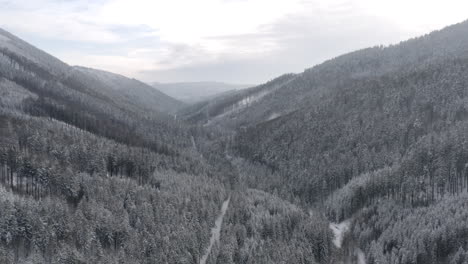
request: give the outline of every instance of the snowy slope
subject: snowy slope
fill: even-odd
[[[136,102],[149,109],[152,109],[161,112],[167,112],[171,113],[183,106],[183,103],[142,82],[116,74],[100,70],[76,66],[73,69],[84,74],[105,86],[105,89],[109,89],[119,93],[126,98]]]
[[[332,231],[334,235],[333,243],[337,248],[341,248],[343,241],[344,235],[349,231],[350,227],[350,221],[345,221],[341,223],[330,223],[330,228]]]
[[[77,87],[82,87],[78,92],[83,92],[94,97],[107,98],[107,100],[122,106],[128,106],[132,109],[139,109],[145,111],[155,111],[165,113],[172,113],[184,104],[143,83],[134,79],[127,78],[123,76],[103,71],[78,67],[71,67],[65,63],[41,50],[33,46],[4,30],[0,29],[0,66],[3,70],[5,76],[11,76],[12,72],[19,70],[23,76],[32,76],[41,75],[42,85],[46,85],[49,82],[59,82],[64,86],[76,91]]]
[[[8,32],[0,28],[0,50],[7,50],[27,59],[45,68],[50,72],[58,76],[66,74],[68,70],[69,66],[51,55],[31,45]]]

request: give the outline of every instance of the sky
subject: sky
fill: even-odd
[[[0,0],[0,27],[14,34],[71,65],[78,65],[106,70],[148,82],[173,82],[216,81],[232,83],[259,84],[285,73],[302,71],[326,60],[351,51],[372,46],[394,44],[468,19],[468,0],[254,0],[52,0]]]

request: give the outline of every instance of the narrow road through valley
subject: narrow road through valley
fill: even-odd
[[[202,264],[206,264],[206,262],[208,258],[211,253],[212,249],[216,242],[219,242],[221,229],[224,216],[228,208],[230,200],[230,196],[228,199],[224,201],[222,206],[220,215],[218,217],[215,222],[215,226],[212,228],[211,233],[210,243],[199,263]]]
[[[335,247],[341,249],[343,245],[343,240],[346,233],[350,231],[351,220],[347,220],[340,223],[331,223],[330,222],[329,227],[332,231],[334,235],[333,243]],[[348,258],[344,260],[344,263],[349,264],[366,264],[366,258],[364,253],[359,247],[351,246],[354,247],[353,252],[353,256],[352,258]]]

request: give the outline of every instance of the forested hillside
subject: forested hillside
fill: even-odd
[[[171,104],[180,105],[177,101],[136,81],[106,73],[71,68],[7,33],[2,32],[0,68],[0,183],[0,263],[149,263],[196,263],[210,236],[209,230],[227,193],[221,180],[209,165],[203,165],[199,155],[194,155],[189,137],[190,131],[161,111]],[[157,106],[157,96],[165,102]]]
[[[175,118],[171,113],[180,107],[181,103],[140,82],[110,73],[79,67],[71,67],[4,31],[0,31],[0,263],[200,263],[212,239],[211,230],[220,214],[222,203],[231,196],[229,215],[246,205],[255,206],[257,200],[241,198],[247,190],[239,168],[224,151],[223,134],[218,130],[190,124]],[[272,245],[282,246],[289,235],[270,226],[274,223],[256,217],[235,225],[249,225],[249,233],[245,236],[250,246],[261,247],[265,239]],[[269,207],[283,206],[280,220],[286,225],[290,216],[296,218],[289,228],[299,234],[301,226],[307,226],[307,211],[297,207],[288,210],[289,204],[278,198],[269,198]],[[314,250],[307,242],[314,240],[316,247],[329,245],[330,234],[326,226],[321,225],[322,236],[306,238],[299,236],[294,251],[282,253],[284,260],[304,248],[308,254]],[[297,260],[298,264],[304,259],[322,262],[328,258],[331,251],[327,250]],[[277,253],[272,249],[268,251],[257,251],[255,259],[274,259]],[[224,262],[218,250],[213,249],[207,256],[208,261]],[[274,232],[264,237],[258,235],[267,227]],[[222,240],[231,233],[223,231]],[[219,248],[221,243],[215,241],[214,248]],[[223,248],[223,254],[232,254]]]
[[[468,190],[468,114],[468,21],[389,47],[377,47],[361,50],[335,58],[296,75],[286,75],[267,84],[208,102],[187,113],[185,119],[211,127],[220,127],[230,132],[225,138],[225,149],[233,156],[238,156],[241,166],[250,172],[245,179],[249,187],[275,194],[294,203],[323,212],[331,222],[348,221],[351,225],[344,242],[342,256],[355,247],[364,250],[367,263],[466,263],[468,249],[466,224],[463,217],[466,213],[466,194]]]
[[[298,74],[285,74],[262,85],[226,94],[188,106],[136,80],[98,70],[70,66],[4,31],[0,31],[0,263],[276,263],[459,264],[468,263],[468,21],[392,46],[368,48],[332,59]]]

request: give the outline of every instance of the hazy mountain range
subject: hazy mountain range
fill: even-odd
[[[285,74],[263,84],[245,88],[215,83],[177,84],[156,84],[156,89],[136,80],[98,70],[70,66],[4,31],[0,31],[0,263],[338,263],[459,264],[468,263],[468,62],[468,21],[396,45],[367,48],[337,57],[297,74]]]

